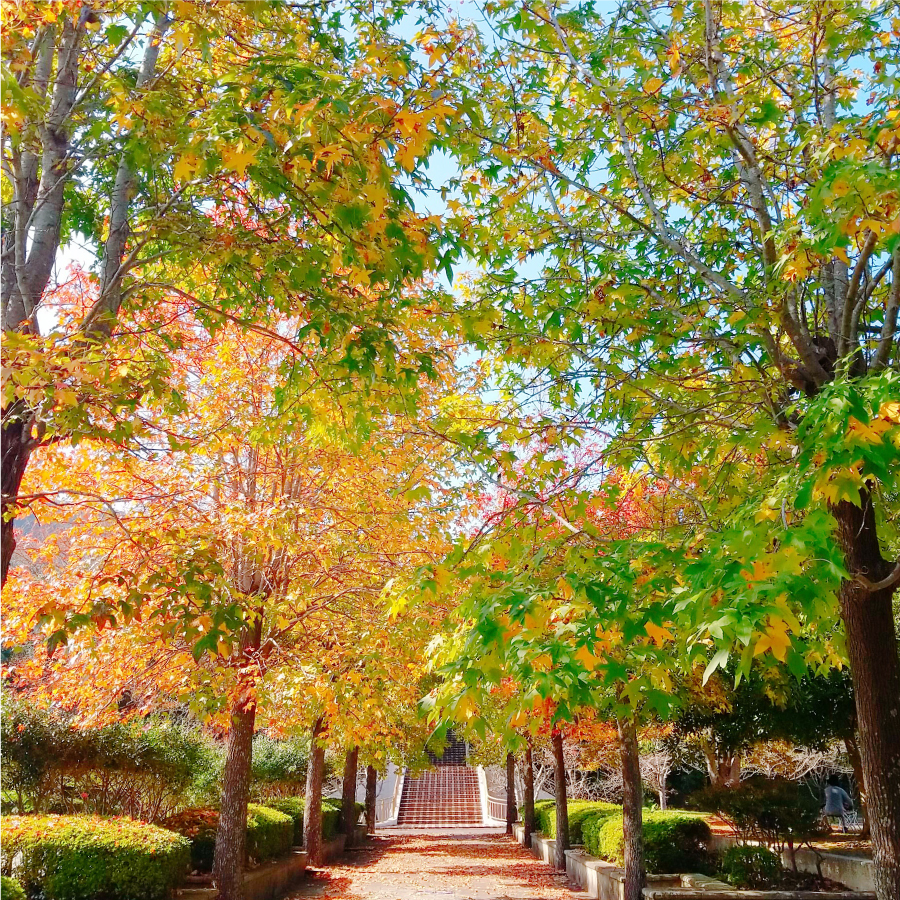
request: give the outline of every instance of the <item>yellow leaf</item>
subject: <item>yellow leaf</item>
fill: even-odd
[[[849,193],[851,189],[849,182],[843,178],[837,178],[831,187],[832,191],[837,197],[842,197]]]
[[[552,659],[550,655],[544,652],[535,658],[532,663],[534,670],[541,672],[546,672],[552,670]]]
[[[198,165],[198,160],[197,156],[191,153],[183,154],[173,168],[173,176],[175,180],[181,182],[189,180],[192,176]]]
[[[243,150],[241,143],[236,147],[230,148],[224,151],[222,155],[223,163],[225,167],[239,175],[243,175],[250,163],[254,161],[257,151],[255,147],[248,150]]]
[[[871,444],[881,443],[884,434],[892,428],[891,423],[884,419],[876,419],[868,424],[862,422],[854,417],[851,417],[848,438],[858,443]]]
[[[658,626],[651,622],[647,622],[645,626],[646,632],[658,647],[662,647],[667,640],[674,640],[674,635],[666,628]]]
[[[847,253],[845,249],[841,247],[835,247],[833,251],[835,256],[845,263],[845,264],[849,265],[849,258]]]
[[[653,77],[644,82],[644,88],[647,93],[654,94],[663,86],[664,82],[660,77]]]
[[[524,725],[528,722],[529,716],[523,711],[519,711],[512,716],[509,721],[509,726],[512,728],[518,728]]]
[[[559,578],[557,584],[557,590],[562,597],[567,600],[571,600],[574,595],[574,592],[570,584],[563,578]]]
[[[766,631],[759,639],[754,649],[754,656],[759,656],[770,651],[779,661],[784,662],[787,650],[791,645],[791,641],[787,633],[788,627],[787,623],[779,617],[769,616],[769,626]]]
[[[574,655],[577,660],[589,671],[593,671],[596,667],[599,661],[597,657],[593,654],[589,648],[586,645],[579,648]]]
[[[900,425],[900,402],[895,401],[882,404],[879,410],[878,417]]]

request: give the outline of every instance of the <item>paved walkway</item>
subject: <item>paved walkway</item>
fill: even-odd
[[[436,833],[391,831],[380,831],[365,848],[349,851],[335,866],[308,870],[304,886],[290,895],[290,899],[323,898],[330,900],[574,900],[578,895],[569,889],[566,878],[536,859],[516,842],[502,833],[487,831],[475,832],[458,830]]]

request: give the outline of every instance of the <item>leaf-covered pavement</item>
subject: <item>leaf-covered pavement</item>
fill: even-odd
[[[316,898],[331,900],[540,900],[570,900],[580,895],[570,889],[566,878],[535,858],[515,841],[500,833],[379,834],[370,840],[367,847],[349,852],[334,866],[308,870],[304,885],[290,896],[289,900]]]

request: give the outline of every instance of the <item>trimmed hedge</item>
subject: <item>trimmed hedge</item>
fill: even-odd
[[[342,833],[342,823],[341,819],[342,803],[341,798],[322,798],[322,840],[326,842],[332,840]],[[356,822],[365,810],[365,804],[356,802]]]
[[[2,833],[2,870],[6,875],[14,874],[27,894],[39,894],[47,900],[132,900],[137,897],[158,900],[168,897],[187,872],[190,850],[188,841],[181,836],[149,824],[123,818],[105,818],[90,816],[34,816],[7,816]]]
[[[294,840],[294,821],[289,815],[276,809],[255,804],[248,804],[246,851],[248,857],[260,862],[279,856],[289,850]],[[190,842],[190,861],[193,869],[202,873],[211,872],[215,853],[215,842],[219,819],[219,811],[214,809],[192,809],[184,811],[166,821],[166,827],[186,837]]]
[[[290,816],[276,809],[256,804],[249,804],[248,809],[247,840],[247,855],[258,861],[269,860],[285,853],[293,846],[294,830],[294,822]]]
[[[769,779],[753,778],[733,788],[708,788],[691,797],[692,805],[717,813],[730,824],[743,840],[757,840],[770,845],[789,845],[820,832],[820,801],[804,785],[781,778]]]
[[[570,836],[570,844],[579,844],[584,842],[583,831],[586,822],[590,819],[598,819],[602,822],[611,815],[621,813],[621,806],[601,801],[569,800],[567,804]],[[556,838],[556,805],[554,800],[545,800],[535,803],[535,817],[537,829],[546,836],[552,839]]]
[[[644,809],[643,814],[643,836],[646,868],[648,873],[661,874],[709,871],[711,864],[711,856],[708,848],[711,840],[711,831],[703,815],[675,810],[653,811]],[[592,821],[584,830],[586,848],[589,853],[621,865],[624,861],[623,815],[619,812],[597,823],[597,828]]]
[[[6,876],[0,876],[0,897],[3,900],[28,900],[24,890],[16,880]]]
[[[779,856],[765,847],[753,845],[735,845],[728,848],[723,854],[720,862],[719,871],[728,883],[742,889],[765,889],[777,884],[782,872],[782,865]]]
[[[275,809],[289,816],[292,820],[294,829],[293,834],[294,845],[302,845],[303,841],[303,828],[305,804],[304,798],[300,797],[289,797],[268,801],[266,805],[270,808]]]

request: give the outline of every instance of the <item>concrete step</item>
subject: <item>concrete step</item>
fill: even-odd
[[[415,777],[405,778],[398,816],[398,825],[429,827],[482,825],[482,820],[477,777],[474,770],[463,764],[465,745],[458,741],[459,747],[451,746],[452,754],[445,753],[435,768]],[[460,759],[460,763],[448,761],[456,758]]]

